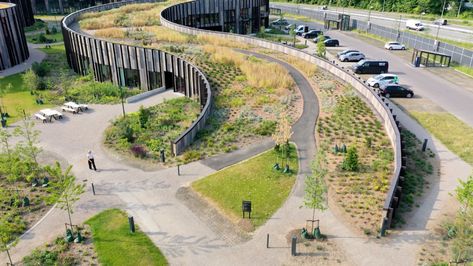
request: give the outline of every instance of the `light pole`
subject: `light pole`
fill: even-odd
[[[369,8],[368,19],[368,23],[370,23],[371,10],[373,9],[373,6],[370,6]]]
[[[458,7],[457,18],[460,14],[463,3],[463,0],[460,0],[459,9]]]
[[[125,109],[124,104],[124,93],[123,88],[120,84],[119,86],[120,94],[121,98],[121,102],[122,108],[123,117],[126,117]]]
[[[437,41],[439,33],[440,28],[442,23],[443,23],[442,21],[445,8],[446,2],[446,0],[444,0],[444,1],[441,13],[440,22],[438,24],[436,36],[435,40],[436,38],[436,42]]]

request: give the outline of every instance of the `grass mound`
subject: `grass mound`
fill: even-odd
[[[298,169],[298,158],[294,146],[290,148],[289,166],[293,170],[287,174],[283,173],[279,170],[274,170],[272,166],[278,161],[281,153],[273,149],[246,161],[224,169],[193,183],[192,188],[205,197],[211,200],[224,212],[229,215],[235,220],[241,218],[241,208],[242,200],[252,200],[252,214],[251,223],[254,228],[265,223],[277,210],[284,202],[288,196],[293,186]]]
[[[127,216],[123,211],[116,209],[111,209],[100,213],[90,219],[86,223],[91,226],[94,243],[101,265],[130,265],[131,262],[134,265],[168,265],[167,261],[160,251],[144,233],[138,230],[134,233],[130,233]]]

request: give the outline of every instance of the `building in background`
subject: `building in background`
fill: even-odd
[[[34,22],[34,17],[31,0],[2,0],[0,1],[4,1],[12,3],[16,5],[18,10],[17,15],[18,13],[19,20],[23,27],[25,27],[33,25],[35,21]]]
[[[71,13],[78,10],[97,5],[102,4],[113,2],[120,2],[120,0],[29,0],[32,4],[35,14],[66,14]]]
[[[29,55],[26,38],[24,32],[22,25],[20,21],[19,10],[15,4],[0,2],[0,71],[12,67],[21,63],[28,59]]]
[[[269,19],[269,0],[197,0],[194,1],[182,3],[171,6],[163,11],[162,15],[168,20],[186,26],[216,31],[230,32],[244,34],[257,33],[261,27],[268,27]]]

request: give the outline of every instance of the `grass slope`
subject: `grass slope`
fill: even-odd
[[[254,227],[264,224],[276,211],[281,206],[288,196],[295,181],[296,174],[298,171],[298,160],[294,146],[291,146],[291,150],[289,164],[292,171],[290,174],[285,174],[272,168],[273,164],[277,161],[280,154],[273,149],[253,158],[217,172],[192,184],[193,189],[214,202],[225,212],[234,217],[241,217],[241,200],[252,200],[252,217],[251,222]]]
[[[88,220],[86,223],[91,226],[94,244],[101,264],[105,266],[108,265],[168,265],[167,261],[160,251],[144,233],[138,230],[134,234],[129,231],[127,215],[123,211],[116,209],[111,209],[100,213]]]
[[[448,113],[429,113],[412,111],[411,114],[414,118],[437,138],[452,151],[465,161],[468,163],[473,165],[473,129],[463,122],[454,116]]]

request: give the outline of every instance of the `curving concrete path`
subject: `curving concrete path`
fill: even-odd
[[[290,258],[290,251],[285,237],[289,231],[302,226],[307,218],[311,217],[311,210],[301,208],[303,200],[303,183],[305,175],[310,174],[310,163],[315,152],[314,128],[318,113],[317,99],[307,79],[296,69],[284,62],[265,55],[253,54],[258,57],[281,64],[289,71],[302,93],[304,102],[304,111],[301,117],[293,127],[294,132],[293,141],[297,144],[300,157],[300,172],[290,197],[268,222],[253,233],[253,238],[247,242],[235,245],[230,244],[223,240],[221,234],[214,232],[176,197],[176,191],[197,179],[204,177],[222,167],[247,158],[270,146],[268,141],[259,146],[235,152],[227,155],[189,164],[181,167],[181,176],[177,175],[176,167],[155,171],[145,171],[125,165],[115,158],[109,157],[101,145],[104,131],[111,119],[121,115],[121,106],[93,105],[90,112],[78,115],[69,115],[62,121],[58,121],[52,124],[38,124],[37,128],[41,131],[41,145],[46,150],[63,156],[70,164],[74,165],[73,171],[79,181],[87,184],[87,190],[78,203],[73,218],[74,223],[80,223],[101,210],[113,207],[124,208],[130,215],[134,216],[138,225],[164,253],[172,265],[279,265],[287,263]],[[414,265],[417,248],[426,235],[422,225],[414,230],[404,232],[396,236],[380,240],[368,239],[353,232],[330,210],[323,213],[316,213],[321,220],[321,230],[335,241],[347,255],[349,265]],[[37,247],[65,232],[63,227],[68,218],[62,210],[52,209],[50,213],[38,224],[23,236],[20,242],[12,251],[14,260],[18,261]],[[140,105],[148,106],[158,104],[166,98],[179,97],[179,95],[167,91],[135,104],[126,104],[126,111],[136,111]],[[86,153],[89,148],[94,151],[99,172],[90,171],[87,167]],[[266,233],[270,234],[272,248],[266,249]],[[93,181],[97,195],[93,197],[90,186]],[[0,256],[0,261],[7,261],[3,252]]]

